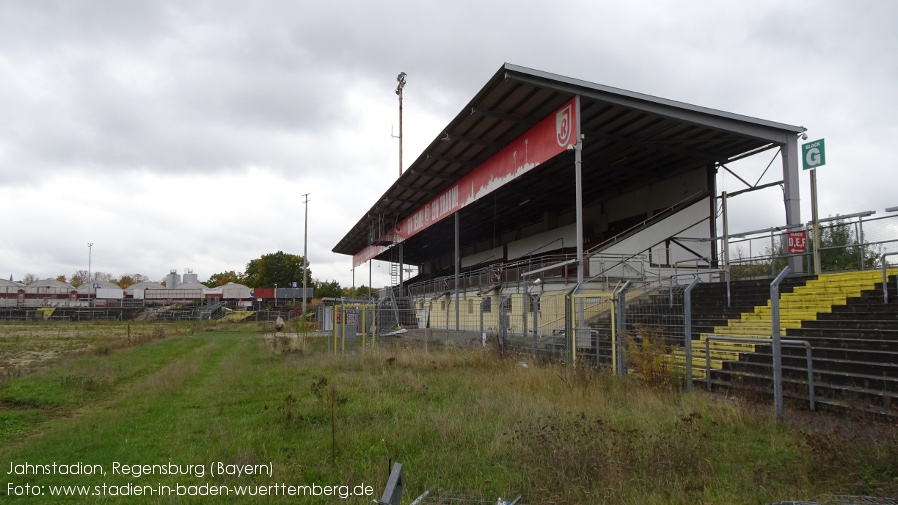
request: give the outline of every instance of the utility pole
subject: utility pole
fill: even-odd
[[[304,202],[305,206],[304,242],[303,267],[303,284],[302,307],[302,314],[305,315],[306,309],[306,297],[308,266],[307,249],[308,221],[308,193],[302,195],[306,198]]]
[[[92,287],[91,276],[92,249],[93,243],[88,243],[89,253],[89,257],[88,280],[87,278],[88,286],[88,307],[90,304],[90,296]]]
[[[401,71],[397,78],[398,83],[396,91],[399,101],[399,172],[399,176],[401,176],[403,167],[402,161],[403,144],[402,146],[403,138],[402,106],[403,94],[403,89],[406,83],[406,73]]]

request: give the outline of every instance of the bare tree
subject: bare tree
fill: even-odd
[[[106,272],[93,272],[92,277],[93,275],[93,281],[100,281],[116,283],[117,279],[114,275]]]
[[[87,270],[78,270],[71,276],[70,283],[71,285],[76,288],[87,282],[89,274]]]
[[[128,287],[138,282],[142,282],[150,279],[148,277],[141,274],[133,274],[124,274],[115,282],[123,289]]]

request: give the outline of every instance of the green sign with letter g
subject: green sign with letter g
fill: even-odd
[[[825,165],[825,144],[824,139],[820,139],[802,145],[802,161],[803,169],[806,170],[813,169]]]

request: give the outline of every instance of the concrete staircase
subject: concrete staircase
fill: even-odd
[[[816,403],[824,408],[870,412],[887,416],[898,416],[898,302],[885,304],[882,299],[881,270],[823,275],[781,293],[780,304],[782,338],[805,340],[812,345]],[[713,387],[770,395],[772,390],[772,351],[769,343],[741,343],[715,341],[710,341],[711,380]],[[705,340],[711,335],[751,338],[769,338],[771,334],[770,300],[707,332],[703,326],[698,339],[693,340],[693,375],[695,379],[705,379]],[[787,397],[799,402],[808,400],[807,367],[804,348],[783,347],[783,367],[784,389]],[[682,366],[684,359],[683,351],[678,349],[673,359]],[[894,271],[892,271],[892,299],[896,298]],[[694,316],[693,324],[701,327],[701,319]]]

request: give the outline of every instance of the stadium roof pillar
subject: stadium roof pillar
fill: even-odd
[[[783,143],[781,148],[783,169],[784,199],[787,226],[802,224],[800,216],[800,203],[798,157],[798,138],[793,136]],[[793,272],[800,273],[804,271],[800,256],[791,255],[789,259],[789,265]]]
[[[575,96],[576,123],[575,125],[576,143],[574,146],[575,161],[576,223],[576,238],[577,280],[578,284],[582,284],[584,279],[583,223],[582,158],[582,151],[584,138],[581,128],[581,98],[579,94]]]

